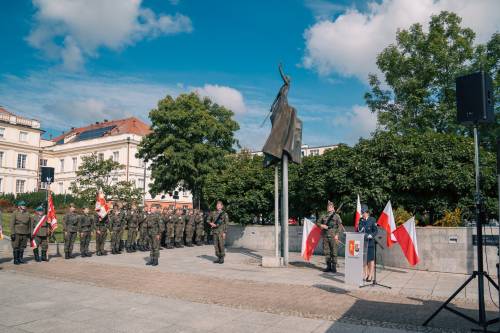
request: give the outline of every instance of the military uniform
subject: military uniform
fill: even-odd
[[[175,223],[177,219],[177,217],[174,212],[173,213],[172,211],[168,213],[164,219],[165,229],[165,241],[167,249],[172,249],[174,246],[175,226]]]
[[[90,214],[81,214],[79,222],[80,244],[80,253],[82,257],[90,257],[92,256],[89,251],[89,246],[91,238],[92,232],[94,230],[95,222],[95,216]]]
[[[11,219],[10,227],[11,233],[11,243],[13,250],[14,260],[14,264],[26,263],[23,258],[24,251],[31,236],[32,231],[34,226],[34,221],[31,215],[27,212],[18,210],[12,214]]]
[[[158,265],[158,261],[160,253],[160,238],[161,234],[164,230],[164,226],[163,222],[159,213],[153,213],[148,215],[145,222],[146,224],[149,241],[151,247],[150,256],[150,261],[146,264],[154,266]]]
[[[184,228],[185,224],[185,216],[183,215],[176,215],[176,219],[174,219],[175,223],[175,235],[174,246],[179,248],[184,246],[183,245]]]
[[[125,229],[127,228],[129,216],[129,212],[127,210],[123,209],[121,209],[119,214],[121,217],[121,227],[118,238],[119,238],[119,251],[120,253],[123,249],[125,245],[124,237],[123,237]]]
[[[108,255],[107,254],[104,248],[107,236],[109,219],[109,214],[105,216],[105,217],[101,219],[99,215],[95,213],[95,218],[96,240],[96,255],[100,256],[104,255]]]
[[[327,267],[325,271],[331,271],[336,272],[337,259],[338,249],[338,245],[335,236],[340,236],[340,232],[342,224],[342,221],[339,215],[334,212],[332,212],[320,218],[315,224],[320,227],[323,224],[328,226],[328,229],[322,229],[323,249],[323,253],[325,257]]]
[[[139,240],[138,242],[140,251],[147,251],[148,249],[148,242],[147,229],[146,220],[149,214],[145,211],[143,211],[140,216],[139,225]]]
[[[73,257],[72,254],[74,243],[76,239],[78,230],[79,219],[80,219],[79,215],[74,212],[68,212],[64,217],[63,221],[64,223],[64,227],[63,229],[65,237],[65,243],[64,247],[65,253],[65,259],[69,259]]]
[[[200,211],[196,210],[194,214],[195,230],[195,243],[197,246],[201,246],[202,244],[205,232],[204,220],[203,215]]]
[[[220,211],[216,211],[212,212],[209,218],[209,223],[214,223],[217,227],[212,227],[212,231],[213,239],[214,243],[215,253],[218,258],[217,263],[224,263],[225,251],[224,243],[225,241],[225,235],[227,227],[228,221],[228,215],[222,210]]]
[[[190,211],[190,213],[186,215],[186,217],[185,222],[186,220],[185,229],[185,242],[186,246],[191,247],[193,246],[193,240],[195,225],[195,215],[193,211]]]
[[[375,244],[374,239],[378,232],[378,229],[375,218],[369,215],[368,219],[361,218],[359,222],[358,228],[359,232],[365,233],[365,242],[367,250],[367,262],[374,261],[375,259]]]
[[[50,234],[50,226],[45,216],[45,222],[42,223],[38,231],[34,236],[34,240],[37,246],[33,250],[34,256],[36,261],[39,262],[44,261],[48,261],[47,254],[48,246],[49,246],[48,242]],[[36,215],[34,222],[34,227],[35,227],[45,215]],[[41,257],[39,251],[39,250],[41,247]]]
[[[128,232],[127,237],[127,242],[126,246],[127,252],[135,252],[136,250],[136,241],[139,221],[140,219],[140,214],[138,211],[134,210],[130,212],[128,216],[127,227]]]
[[[113,212],[110,217],[110,222],[111,240],[111,244],[112,254],[117,254],[121,253],[120,250],[120,236],[123,228],[122,215],[120,212]]]

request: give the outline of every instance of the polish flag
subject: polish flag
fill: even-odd
[[[100,191],[96,199],[95,210],[101,219],[103,219],[108,213],[110,209],[109,210],[109,206],[107,203],[105,199],[104,193],[101,191]]]
[[[309,261],[315,249],[318,244],[321,237],[321,230],[318,226],[307,219],[304,219],[303,229],[302,242],[301,256],[307,261]]]
[[[359,194],[358,193],[357,200],[356,211],[355,215],[354,222],[355,231],[358,231],[359,221],[361,217],[361,206]]]
[[[35,238],[43,225],[43,224],[47,222],[47,217],[48,216],[44,215],[37,224],[34,229],[32,233],[32,235],[30,243],[31,248],[33,248],[37,247],[37,242],[36,244]]]
[[[58,226],[57,220],[56,213],[53,202],[51,191],[49,191],[48,194],[48,205],[47,218],[48,222],[50,225],[51,232],[54,232],[55,228],[56,230]]]
[[[386,230],[387,238],[387,246],[390,247],[395,243],[397,243],[397,240],[393,234],[394,230],[396,229],[395,220],[392,208],[391,202],[389,200],[383,212],[379,218],[377,222],[377,224]]]
[[[402,250],[410,265],[415,266],[420,260],[418,252],[417,240],[415,222],[415,218],[413,217],[397,228],[393,233],[399,243]]]

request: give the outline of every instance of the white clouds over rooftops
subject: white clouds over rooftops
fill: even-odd
[[[373,1],[369,3],[367,11],[363,12],[353,8],[348,9],[334,20],[320,20],[304,32],[306,50],[303,60],[303,65],[316,71],[321,75],[328,75],[334,73],[349,77],[356,77],[365,82],[369,73],[377,73],[376,60],[377,54],[390,44],[395,42],[395,36],[398,28],[406,29],[412,24],[418,22],[426,27],[431,15],[436,14],[444,10],[455,12],[463,18],[462,24],[473,29],[477,35],[477,42],[486,42],[492,34],[500,29],[500,1],[496,0],[383,0],[380,4]]]
[[[118,50],[145,38],[153,38],[163,35],[175,34],[192,31],[192,24],[190,18],[180,14],[170,15],[154,13],[151,9],[142,7],[141,0],[62,0],[58,1],[46,0],[32,0],[37,10],[35,16],[35,24],[27,39],[30,45],[43,51],[48,58],[61,60],[65,68],[69,70],[76,70],[81,68],[86,57],[96,57],[100,47]],[[62,42],[57,41],[62,38]]]
[[[241,92],[236,89],[230,87],[208,84],[206,84],[202,87],[197,87],[191,88],[195,91],[201,96],[205,96],[210,98],[214,102],[227,108],[231,110],[236,114],[241,114],[246,112],[247,108],[245,104],[243,96]]]

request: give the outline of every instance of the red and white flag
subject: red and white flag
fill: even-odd
[[[356,210],[354,219],[354,223],[355,231],[358,231],[359,221],[361,217],[361,206],[359,194],[358,193],[357,199]]]
[[[304,219],[302,239],[302,243],[301,256],[307,261],[309,261],[313,253],[321,238],[321,229],[315,224],[308,219]]]
[[[379,218],[377,222],[377,224],[386,230],[387,240],[387,246],[390,247],[395,243],[397,243],[397,240],[393,234],[393,232],[396,228],[395,220],[392,208],[391,202],[389,200],[383,212]]]
[[[106,201],[104,193],[101,191],[100,191],[97,197],[95,206],[95,210],[101,219],[103,219],[108,213],[110,209],[109,210],[109,206]]]
[[[415,266],[420,260],[418,252],[417,239],[416,233],[415,218],[413,217],[397,228],[393,233],[397,240],[402,250],[410,265]]]
[[[51,191],[49,191],[48,194],[48,209],[47,216],[48,222],[50,225],[51,232],[55,232],[53,231],[56,230],[58,226],[57,220],[56,213],[53,202]]]
[[[35,238],[43,224],[47,222],[47,215],[44,215],[39,221],[36,225],[33,231],[30,243],[31,247],[32,248],[38,247],[37,246],[37,242],[36,244]]]

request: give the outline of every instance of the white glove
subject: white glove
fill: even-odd
[[[372,235],[367,235],[369,236],[366,238],[371,239],[374,237]]]

